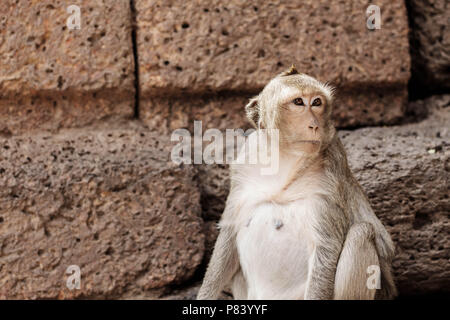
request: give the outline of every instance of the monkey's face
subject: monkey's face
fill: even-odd
[[[330,141],[334,133],[334,128],[330,120],[332,99],[332,88],[309,76],[297,72],[294,67],[279,75],[269,82],[260,94],[251,100],[246,109],[248,118],[259,128],[279,129],[280,146],[288,151],[295,152],[313,153],[317,152]]]
[[[323,141],[328,123],[327,112],[328,104],[327,99],[323,92],[313,87],[308,88],[298,88],[298,90],[293,89],[291,94],[279,103],[279,124],[281,143],[294,150],[309,153],[318,152]]]

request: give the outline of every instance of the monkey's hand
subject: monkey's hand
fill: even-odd
[[[210,261],[201,287],[197,296],[198,301],[199,300],[217,299],[222,290],[228,283],[237,270],[239,266],[238,258],[233,230],[229,227],[223,227],[221,230],[217,239],[212,256]]]

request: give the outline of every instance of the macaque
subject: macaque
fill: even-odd
[[[331,121],[333,90],[330,86],[297,71],[294,66],[271,80],[257,97],[252,98],[245,108],[247,117],[257,130],[251,135],[265,129],[277,129],[279,136],[279,171],[270,175],[262,175],[258,164],[233,164],[230,168],[231,188],[219,226],[220,232],[201,287],[197,299],[217,299],[224,287],[229,287],[235,299],[392,299],[397,295],[390,265],[394,255],[394,245],[387,231],[374,213],[364,192],[350,171],[344,148]]]

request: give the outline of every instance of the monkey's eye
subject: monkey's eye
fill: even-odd
[[[320,98],[316,98],[312,103],[312,106],[321,106],[322,104],[322,102]]]
[[[304,106],[304,103],[302,99],[301,98],[297,98],[293,100],[293,103],[298,106]]]

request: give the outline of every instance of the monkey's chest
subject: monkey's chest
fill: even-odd
[[[311,227],[308,222],[308,204],[302,202],[291,205],[281,205],[267,204],[261,205],[254,209],[250,215],[247,222],[240,226],[237,236],[237,245],[239,254],[240,264],[247,282],[249,299],[303,299],[308,270],[308,260],[312,253],[313,247],[311,232]]]

